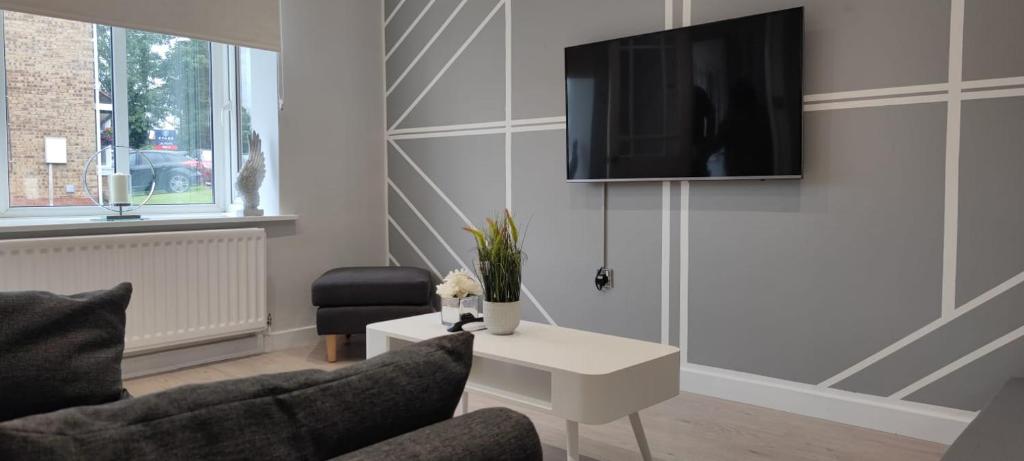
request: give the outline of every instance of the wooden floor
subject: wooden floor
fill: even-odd
[[[763,460],[898,460],[903,461],[938,460],[945,449],[943,445],[754,406],[687,393],[683,394],[641,413],[654,456],[660,460],[728,461]],[[125,385],[132,394],[139,395],[156,392],[185,384],[217,381],[260,374],[313,368],[332,369],[348,365],[364,357],[364,345],[358,337],[339,351],[339,362],[331,365],[324,360],[324,345],[322,341],[317,347],[293,349],[129,380]],[[624,419],[604,426],[580,426],[581,452],[586,458],[601,460],[640,460],[628,419]],[[516,408],[534,421],[546,450],[546,459],[564,459],[564,422],[553,417]],[[493,401],[470,395],[470,410],[498,404]]]

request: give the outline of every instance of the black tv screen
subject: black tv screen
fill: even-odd
[[[803,8],[797,8],[565,48],[567,163],[568,181],[624,181],[680,179],[732,179],[797,178],[802,176],[802,68]]]

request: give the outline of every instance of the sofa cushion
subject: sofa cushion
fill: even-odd
[[[943,455],[942,461],[1007,460],[1024,460],[1024,405],[1024,378],[1012,378],[1003,387],[970,423]]]
[[[112,289],[65,296],[39,291],[0,292],[0,421],[74,406],[97,404],[118,400],[122,394],[121,362],[124,348],[125,312],[132,294],[132,284],[122,283]]]
[[[335,371],[309,370],[179,387],[164,392],[98,406],[80,407],[0,423],[0,459],[121,459],[146,460],[255,459],[328,459],[452,417],[471,367],[473,336],[466,333],[429,340]]]
[[[424,269],[411,267],[350,267],[330,270],[317,279],[312,286],[312,304],[316,306],[355,306],[378,305],[430,305],[433,294],[433,283],[430,273]]]
[[[542,461],[543,453],[539,437],[533,424],[526,416],[505,408],[486,408],[423,428],[341,456],[331,461],[366,461],[389,460],[418,461]]]

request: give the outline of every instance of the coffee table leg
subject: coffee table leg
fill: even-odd
[[[579,426],[578,422],[566,420],[566,430],[567,442],[566,447],[567,461],[579,461]]]
[[[629,417],[642,457],[643,461],[652,461],[652,456],[644,430],[638,413],[631,413]]]

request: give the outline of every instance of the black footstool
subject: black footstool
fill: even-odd
[[[409,267],[350,267],[330,270],[318,278],[312,285],[312,304],[317,307],[316,323],[318,335],[326,335],[327,362],[336,362],[337,335],[364,334],[366,325],[377,322],[434,312],[433,297],[434,289],[431,274],[424,269]]]

